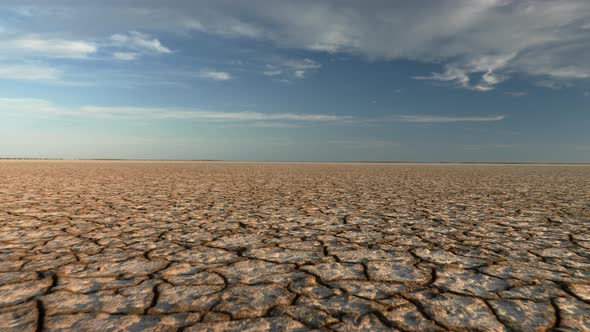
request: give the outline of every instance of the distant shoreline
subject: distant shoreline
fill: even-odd
[[[448,164],[450,165],[455,164],[474,165],[478,164],[487,165],[590,165],[590,162],[489,162],[483,161],[479,162],[473,161],[434,161],[430,162],[410,161],[280,161],[258,160],[227,160],[205,159],[129,159],[107,158],[85,159],[51,158],[0,158],[0,161],[70,161],[74,162],[78,161],[133,162],[195,162],[228,163],[301,163],[334,164]]]

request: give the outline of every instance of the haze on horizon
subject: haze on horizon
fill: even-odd
[[[0,157],[61,158],[180,159],[315,161],[423,161],[590,162],[590,2],[586,0],[542,1],[523,0],[367,1],[258,0],[246,1],[214,0],[184,1],[56,1],[9,0],[0,2]]]

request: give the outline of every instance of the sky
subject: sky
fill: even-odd
[[[429,0],[407,1],[381,0],[193,0],[13,1],[0,1],[0,157],[40,158],[193,159],[284,161],[553,162],[590,162],[590,0]]]

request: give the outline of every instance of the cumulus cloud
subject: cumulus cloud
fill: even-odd
[[[222,71],[210,70],[206,69],[204,70],[203,70],[198,73],[198,77],[211,80],[218,81],[226,81],[231,80],[234,78],[233,77],[230,73]]]

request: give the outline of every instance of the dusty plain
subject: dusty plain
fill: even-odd
[[[191,331],[214,330],[284,331],[327,330],[346,331],[391,330],[414,331],[468,330],[493,331],[590,330],[590,166],[578,165],[324,164],[269,163],[44,161],[1,161],[0,166],[0,330]]]

